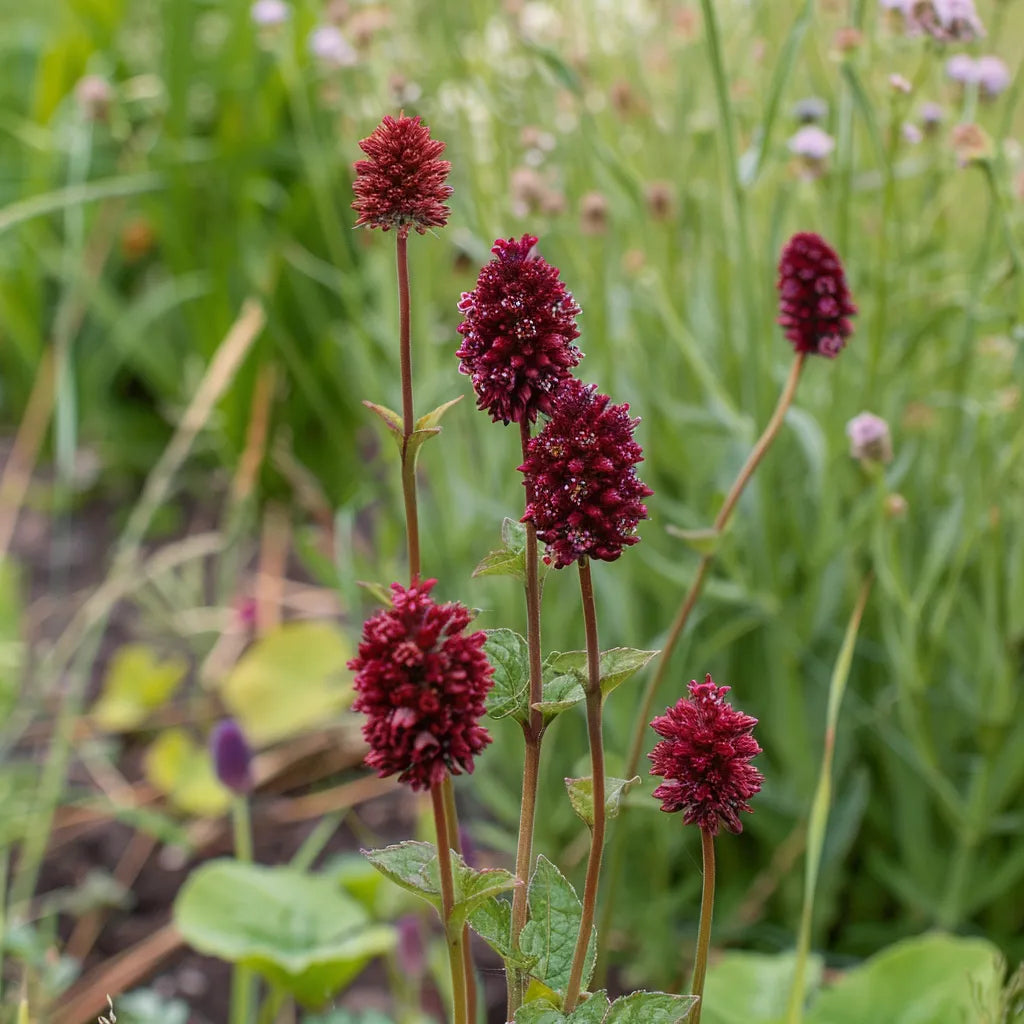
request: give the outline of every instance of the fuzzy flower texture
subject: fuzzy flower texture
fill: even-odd
[[[709,673],[704,682],[691,681],[689,687],[690,699],[682,698],[662,716],[656,717],[650,725],[663,738],[649,755],[652,764],[651,773],[667,780],[654,790],[653,796],[663,801],[661,809],[667,812],[684,811],[684,823],[696,825],[716,836],[721,822],[732,833],[741,833],[742,827],[738,812],[752,810],[747,801],[760,790],[764,776],[748,762],[762,750],[751,734],[757,720],[731,707],[725,699],[730,687],[717,687]]]
[[[454,190],[444,183],[450,169],[450,161],[437,159],[446,147],[444,142],[430,139],[430,129],[418,117],[386,116],[374,132],[358,144],[369,159],[356,161],[353,188],[356,198],[351,206],[360,214],[355,226],[366,225],[386,231],[395,227],[403,237],[413,228],[422,235],[429,227],[443,227],[447,222],[450,211],[444,204]]]
[[[624,547],[639,542],[635,530],[639,521],[648,517],[642,499],[653,493],[637,476],[634,466],[643,459],[642,448],[632,437],[639,420],[628,417],[628,404],[610,405],[608,396],[597,393],[597,388],[570,377],[558,391],[550,420],[528,445],[526,462],[518,469],[525,474],[529,498],[523,521],[533,521],[539,538],[547,545],[545,561],[560,569],[586,556],[610,562],[618,558]]]
[[[484,653],[484,632],[464,633],[471,618],[468,608],[458,603],[436,604],[429,595],[436,581],[431,579],[406,587],[392,583],[393,606],[366,620],[357,656],[348,665],[355,673],[356,700],[353,708],[369,716],[362,733],[372,749],[365,761],[383,777],[395,774],[415,790],[426,790],[443,781],[447,773],[472,773],[475,758],[492,739],[479,722],[485,711],[485,697],[491,686],[493,670]]]
[[[798,353],[818,354],[832,358],[840,352],[853,329],[849,319],[857,310],[851,299],[841,262],[835,251],[819,236],[813,233],[797,233],[789,240],[781,254],[778,271],[778,288],[780,303],[779,323],[785,328],[785,335]]]
[[[475,290],[462,295],[458,308],[465,318],[457,330],[465,337],[456,355],[461,361],[459,371],[471,377],[479,408],[489,413],[493,421],[534,423],[539,413],[551,414],[554,393],[583,355],[573,342],[580,334],[575,320],[581,311],[559,277],[559,270],[538,255],[536,237],[525,233],[520,239],[498,239],[491,250],[495,257],[481,269]]]

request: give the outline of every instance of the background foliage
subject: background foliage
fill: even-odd
[[[1024,954],[1024,714],[1024,492],[1021,42],[1011,28],[1024,17],[1022,0],[995,0],[980,7],[990,37],[966,49],[1003,56],[1015,77],[992,102],[945,79],[946,49],[902,35],[873,3],[719,3],[729,118],[722,118],[698,8],[666,1],[335,6],[357,55],[350,67],[325,66],[309,52],[308,37],[325,16],[317,2],[296,3],[288,25],[260,31],[242,0],[74,0],[56,5],[0,6],[0,417],[13,430],[48,357],[58,366],[49,448],[54,480],[30,497],[53,513],[57,534],[98,501],[126,515],[244,299],[260,298],[268,324],[206,424],[149,536],[179,531],[195,504],[229,508],[221,523],[228,553],[243,560],[261,508],[287,503],[305,573],[337,589],[352,636],[371,604],[355,581],[402,577],[400,496],[394,454],[360,401],[399,405],[391,238],[351,231],[350,180],[358,143],[386,112],[420,113],[447,145],[455,191],[449,228],[410,244],[418,411],[471,391],[457,371],[457,305],[496,237],[532,231],[583,308],[580,374],[642,416],[643,477],[655,490],[641,545],[595,573],[603,645],[657,648],[697,558],[667,527],[705,527],[771,408],[792,357],[775,324],[774,261],[791,231],[818,230],[841,251],[861,315],[847,351],[809,366],[782,435],[749,488],[657,707],[676,699],[688,679],[710,670],[760,722],[766,788],[742,838],[722,843],[717,938],[767,950],[788,947],[799,909],[802,825],[816,778],[828,677],[856,591],[869,569],[876,574],[840,724],[834,809],[817,908],[817,943],[852,957],[933,925],[989,935],[1014,957]],[[469,579],[474,564],[497,543],[502,517],[522,514],[516,438],[463,402],[447,414],[443,436],[422,453],[424,562],[442,594],[481,607],[480,626],[523,628],[521,595],[507,580]],[[627,869],[614,918],[615,955],[631,981],[669,985],[697,912],[696,840],[658,813],[647,789],[628,795]],[[571,873],[586,855],[561,777],[584,773],[584,723],[567,714],[547,746],[537,847]],[[502,726],[465,796],[480,844],[510,852],[518,816],[519,736]],[[268,449],[253,503],[228,503],[261,379],[273,387]],[[868,475],[848,456],[844,424],[865,408],[890,420],[897,456],[882,474]],[[822,96],[836,150],[815,174],[788,151],[795,102]],[[583,647],[572,579],[552,573],[545,589],[545,647]],[[623,687],[608,703],[609,772],[618,775],[640,691]],[[107,77],[115,91],[106,118],[85,117],[74,88],[86,73]],[[986,157],[962,166],[950,140],[959,120],[980,123],[991,143]],[[927,100],[943,104],[945,123],[914,145],[902,132]],[[55,540],[47,577],[58,592],[74,588]],[[835,33],[853,24],[861,43],[843,51]],[[196,630],[187,640],[201,657],[216,638]],[[226,570],[217,598],[236,599]],[[334,558],[316,541],[333,529]]]

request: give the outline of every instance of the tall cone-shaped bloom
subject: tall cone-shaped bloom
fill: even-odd
[[[762,750],[751,734],[757,720],[731,707],[725,699],[730,687],[717,687],[709,673],[704,682],[690,681],[688,698],[683,698],[651,722],[651,727],[663,738],[648,755],[652,763],[651,773],[667,780],[654,790],[653,796],[663,801],[661,809],[668,812],[684,811],[684,823],[695,824],[716,836],[721,822],[730,832],[739,833],[743,827],[737,812],[752,810],[747,801],[760,790],[764,776],[748,762]]]
[[[835,251],[817,234],[804,232],[793,235],[781,253],[778,270],[778,288],[780,303],[779,322],[797,352],[835,357],[843,347],[853,328],[848,318],[858,312],[850,297],[841,261]]]
[[[355,225],[387,230],[394,228],[406,236],[411,227],[421,234],[431,227],[441,227],[447,223],[450,211],[444,203],[454,190],[444,182],[450,170],[450,161],[438,159],[446,147],[445,142],[430,139],[430,129],[418,117],[394,116],[386,116],[371,135],[358,144],[368,158],[355,163],[356,177],[352,187],[356,197],[351,206],[360,214]]]
[[[525,474],[533,495],[522,521],[533,521],[539,538],[548,546],[545,560],[559,568],[585,557],[611,561],[618,558],[624,547],[637,543],[636,526],[648,513],[642,500],[653,492],[640,480],[634,467],[643,459],[642,449],[632,436],[639,419],[628,417],[629,404],[611,405],[609,397],[598,393],[596,387],[571,378],[563,383],[556,395],[550,420],[528,445],[526,462],[518,468]]]
[[[573,342],[580,334],[575,320],[581,311],[559,277],[559,271],[536,253],[537,237],[526,233],[519,239],[498,239],[491,250],[495,257],[481,269],[475,290],[464,293],[458,307],[465,318],[458,328],[464,339],[456,355],[461,361],[459,371],[471,377],[479,408],[489,413],[493,421],[534,423],[539,413],[551,413],[554,393],[583,355]]]
[[[365,621],[357,656],[348,663],[356,675],[354,709],[368,716],[362,732],[371,749],[365,761],[383,777],[395,774],[415,790],[426,790],[443,781],[447,774],[472,773],[475,758],[492,739],[479,722],[485,711],[485,697],[492,684],[493,670],[484,653],[484,632],[464,633],[471,619],[469,609],[458,603],[436,604],[429,595],[437,580],[430,579],[407,587],[392,583],[393,605]]]

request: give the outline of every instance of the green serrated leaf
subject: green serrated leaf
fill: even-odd
[[[610,1004],[605,990],[600,990],[591,995],[575,1009],[568,1019],[569,1024],[602,1024],[610,1008]]]
[[[567,985],[580,924],[582,905],[571,884],[548,859],[540,855],[529,888],[530,919],[521,932],[520,945],[523,952],[536,958],[537,962],[531,972],[533,976],[556,992],[564,992]],[[588,983],[596,958],[596,927],[592,932],[584,965],[583,988]]]
[[[611,1006],[601,1024],[678,1024],[686,1019],[699,998],[692,995],[677,995],[660,992],[637,991],[616,1000]]]
[[[393,605],[393,599],[390,587],[375,581],[368,581],[356,580],[357,585],[363,589],[386,608],[391,608]]]
[[[690,547],[700,555],[713,555],[717,550],[722,536],[721,532],[713,527],[689,530],[679,528],[671,524],[666,526],[667,533],[682,540]]]
[[[515,1024],[565,1024],[569,1020],[549,999],[539,998],[530,998],[516,1011],[514,1019]]]
[[[576,778],[565,778],[565,782],[571,804],[575,812],[588,827],[593,827],[593,809],[594,805],[593,790],[593,776]],[[623,797],[628,790],[641,781],[638,775],[628,780],[612,777],[605,777],[605,812],[608,819],[618,815]]]
[[[641,669],[660,652],[623,648],[611,648],[601,653],[599,661],[602,693],[606,696]],[[588,674],[587,655],[585,651],[553,652],[545,659],[543,667],[544,679],[551,679],[564,674],[574,674],[585,691],[588,684]]]
[[[441,405],[417,419],[415,426],[417,430],[438,427],[443,416],[447,410],[451,408],[463,399],[464,395],[460,395],[455,398]]]
[[[586,699],[586,694],[576,674],[565,674],[556,676],[545,681],[542,686],[542,694],[544,699],[533,706],[542,713],[546,724],[561,713]]]
[[[507,517],[503,521],[501,533],[502,539],[502,547],[489,553],[477,566],[472,575],[474,577],[489,575],[508,575],[525,581],[526,570],[525,559],[526,529],[524,525]]]
[[[521,635],[510,629],[500,628],[488,631],[484,650],[494,670],[493,685],[486,698],[487,713],[491,718],[499,719],[511,716],[523,724],[529,720],[529,666],[527,642]]]
[[[536,963],[536,958],[527,956],[520,952],[513,950],[511,939],[511,905],[507,900],[492,897],[479,905],[469,916],[468,920],[471,928],[487,942],[502,958],[508,968],[529,970]]]
[[[424,899],[440,911],[441,905],[441,889],[436,847],[430,843],[408,841],[378,850],[362,851],[364,856],[382,873],[397,884]],[[504,869],[487,869],[479,871],[470,868],[461,857],[453,852],[452,861],[454,888],[454,903],[451,918],[452,926],[460,927],[473,911],[500,892],[507,891],[519,883],[516,877]]]
[[[659,651],[640,650],[622,647],[610,649],[601,653],[600,660],[601,685],[602,693],[606,696],[620,685],[646,666],[650,660],[657,655]]]

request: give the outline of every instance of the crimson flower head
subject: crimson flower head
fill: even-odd
[[[841,262],[835,251],[816,233],[796,233],[788,242],[781,253],[778,271],[778,287],[780,302],[779,322],[798,353],[820,354],[832,358],[838,354],[853,330],[848,318],[858,312],[850,296]]]
[[[608,396],[597,393],[596,385],[586,385],[571,377],[562,384],[555,397],[550,420],[528,444],[526,461],[518,469],[525,474],[528,500],[523,521],[533,521],[539,538],[548,545],[544,560],[559,569],[587,556],[609,562],[618,558],[624,547],[637,543],[636,526],[648,514],[642,499],[653,493],[637,476],[634,466],[643,460],[642,448],[632,437],[639,420],[628,417],[629,404],[610,405]]]
[[[539,413],[550,414],[554,393],[583,355],[573,342],[580,335],[575,321],[581,310],[559,278],[559,271],[536,253],[537,237],[525,233],[520,239],[497,239],[491,251],[495,257],[481,269],[475,290],[462,295],[458,308],[466,317],[457,329],[464,337],[456,356],[461,360],[459,371],[471,377],[478,398],[477,407],[489,413],[493,421],[534,423]]]
[[[418,790],[426,790],[444,780],[446,774],[472,773],[473,759],[492,739],[479,722],[485,711],[485,697],[492,684],[493,670],[484,653],[485,632],[464,633],[471,618],[468,608],[458,603],[436,604],[429,595],[437,580],[429,579],[407,587],[392,583],[393,605],[365,621],[357,655],[347,666],[356,673],[354,709],[368,715],[362,732],[371,749],[365,761],[383,777],[399,773],[399,780]]]
[[[689,687],[690,699],[683,698],[651,722],[651,727],[663,738],[648,755],[652,763],[651,774],[664,777],[666,781],[654,789],[653,796],[663,801],[661,809],[668,812],[684,810],[684,823],[696,825],[716,836],[721,821],[731,833],[741,833],[742,827],[737,811],[752,811],[747,801],[760,790],[764,775],[748,762],[762,750],[751,733],[758,720],[731,707],[724,698],[730,687],[717,687],[709,673],[704,682],[691,681]]]
[[[368,158],[356,162],[353,188],[356,198],[351,206],[360,214],[355,226],[378,227],[385,231],[395,227],[404,237],[412,226],[421,235],[430,227],[444,227],[451,211],[443,204],[453,191],[445,182],[451,166],[449,161],[437,159],[446,147],[445,142],[430,139],[430,129],[417,117],[392,117],[388,114],[368,138],[358,144]]]

